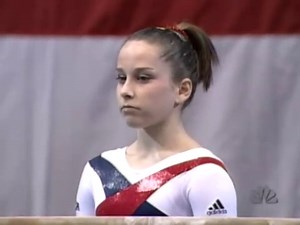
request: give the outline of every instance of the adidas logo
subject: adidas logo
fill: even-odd
[[[212,216],[210,215],[223,214],[227,214],[227,210],[225,209],[223,205],[219,199],[217,199],[215,203],[210,207],[208,208],[207,215]]]

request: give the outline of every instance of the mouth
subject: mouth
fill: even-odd
[[[128,105],[123,106],[121,107],[121,111],[124,110],[129,110],[134,109],[135,110],[139,110],[139,108],[137,107],[132,106]]]

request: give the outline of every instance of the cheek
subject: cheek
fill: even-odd
[[[118,99],[119,96],[119,87],[118,85],[115,89],[115,94]]]
[[[120,96],[120,89],[121,89],[119,84],[118,84],[115,89],[115,94],[119,102]]]
[[[148,95],[152,103],[155,105],[158,111],[160,106],[165,108],[169,106],[173,106],[175,100],[175,96],[174,92],[171,88],[171,87],[164,85],[158,85]]]

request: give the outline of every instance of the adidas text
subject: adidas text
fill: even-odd
[[[207,211],[207,215],[208,215],[211,216],[209,215],[223,214],[227,214],[227,210],[223,209],[214,209],[216,210],[211,210]]]

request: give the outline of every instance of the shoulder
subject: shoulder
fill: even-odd
[[[107,171],[107,169],[115,168],[110,165],[114,165],[117,164],[122,161],[121,158],[123,157],[119,156],[122,154],[123,148],[117,148],[119,149],[107,150],[91,159],[87,162],[86,163],[83,169],[81,177],[81,184],[84,186],[90,186],[91,182],[95,182],[95,180],[99,181],[99,177],[103,171]]]
[[[202,190],[211,190],[212,186],[213,188],[219,187],[219,191],[224,192],[235,192],[235,189],[233,181],[230,176],[230,171],[226,170],[226,166],[224,162],[217,156],[209,150],[203,148],[199,148],[190,153],[195,155],[195,158],[204,159],[202,158],[212,159],[212,161],[207,159],[207,162],[197,165],[192,169],[185,173],[184,178],[187,185],[187,190],[188,192],[193,189]]]
[[[123,158],[123,156],[125,153],[125,151],[126,147],[119,147],[121,148],[112,149],[103,151],[102,153],[89,160],[89,164],[90,163],[94,161],[98,161],[97,160],[101,159],[101,158],[106,160],[112,162],[118,159]]]
[[[118,169],[118,170],[123,168],[126,163],[126,157],[125,153],[126,147],[121,147],[123,148],[120,148],[109,150],[103,152],[99,155],[95,157],[88,161],[89,166],[90,166],[98,175],[101,170],[107,170],[108,168],[112,169],[113,168]]]
[[[199,165],[194,167],[193,169],[189,171],[190,176],[197,177],[200,179],[208,179],[222,177],[230,178],[229,177],[228,171],[226,170],[226,166],[222,159],[220,158],[210,150],[203,148],[198,148],[193,150],[188,154],[193,154],[195,159],[208,159],[203,161],[205,162]]]
[[[236,216],[236,206],[237,202],[236,195],[236,190],[233,181],[230,176],[228,171],[216,164],[212,163],[206,163],[195,167],[189,171],[185,173],[184,177],[186,185],[186,193],[193,207],[194,215],[234,216]],[[211,157],[218,160],[223,163],[220,158],[216,156],[208,151],[205,157]],[[217,210],[215,205],[216,201],[221,203],[216,204],[222,204],[221,208],[224,206],[226,210]]]
[[[221,166],[214,163],[206,163],[195,167],[189,171],[188,171],[187,175],[190,180],[196,182],[205,182],[206,184],[213,183],[221,182],[232,183],[232,181],[229,174],[227,170],[226,170],[222,167]]]
[[[213,159],[210,161],[217,161],[223,164],[223,161],[216,155],[211,151],[205,148],[200,147],[198,148],[191,149],[181,153],[177,154],[175,158],[185,161],[189,160],[198,159],[203,159],[207,158],[208,159]]]
[[[101,154],[101,158],[102,157],[108,160],[114,160],[112,159],[123,157],[125,155],[126,147],[121,147],[119,148],[118,148],[110,150],[105,151]]]

